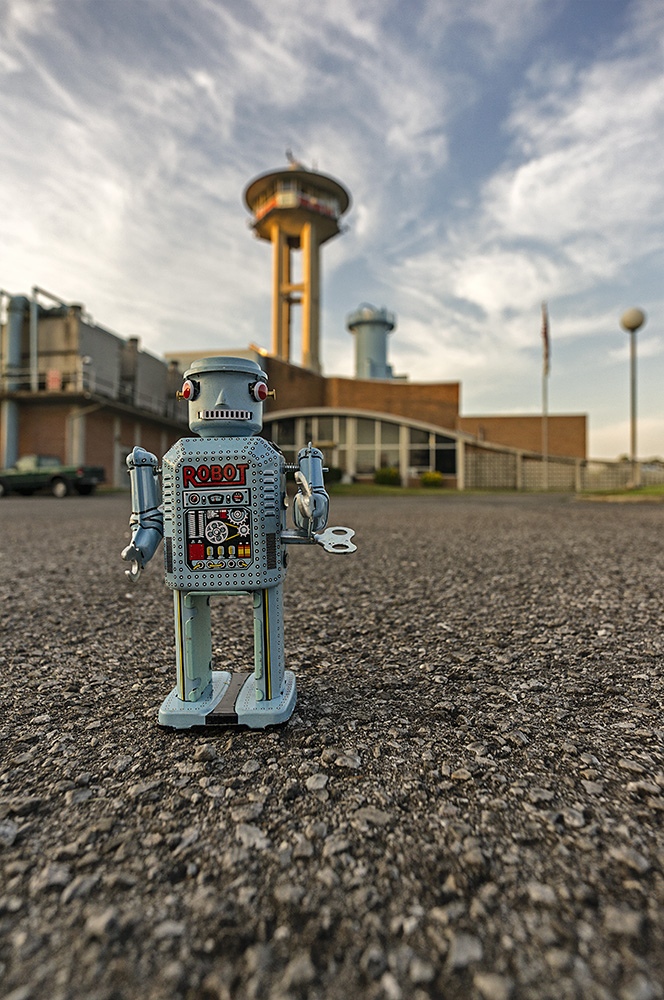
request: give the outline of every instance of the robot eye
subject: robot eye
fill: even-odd
[[[250,392],[253,398],[254,399],[261,402],[265,401],[268,395],[268,388],[265,382],[259,381],[250,386]]]
[[[196,399],[199,395],[200,387],[198,383],[190,379],[186,379],[183,383],[182,389],[179,394],[180,398],[188,401]]]

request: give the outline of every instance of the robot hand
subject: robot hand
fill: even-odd
[[[329,499],[324,487],[322,453],[310,444],[298,454],[298,469],[295,473],[295,479],[298,485],[293,511],[293,516],[297,528],[306,530],[310,538],[315,532],[322,531],[326,526],[328,517]]]
[[[299,510],[301,517],[309,519],[312,517],[312,492],[311,487],[303,473],[299,470],[294,473],[294,477],[299,488],[295,498],[295,502]]]
[[[295,502],[301,522],[307,522],[311,525],[320,521],[327,515],[327,497],[318,493],[314,493],[304,474],[300,471],[296,471],[294,476],[299,488],[295,498]]]
[[[126,561],[131,562],[131,569],[125,570],[125,574],[133,583],[137,583],[144,565],[144,558],[141,552],[132,541],[121,553],[121,558]]]
[[[156,456],[136,446],[127,458],[127,464],[130,476],[133,509],[130,521],[132,535],[130,544],[121,552],[121,557],[132,564],[131,569],[124,572],[134,584],[138,581],[141,571],[154,554],[163,536],[163,512],[158,505],[159,501],[158,470],[158,461]]]

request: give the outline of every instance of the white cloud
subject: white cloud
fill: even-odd
[[[635,256],[650,254],[664,247],[664,188],[661,183],[661,149],[664,142],[664,68],[655,56],[657,37],[602,59],[586,67],[537,62],[506,126],[512,138],[512,149],[499,170],[485,183],[475,211],[470,204],[446,243],[413,255],[395,269],[393,277],[402,304],[423,322],[444,312],[455,299],[463,300],[463,327],[483,329],[490,344],[496,337],[509,352],[532,343],[533,313],[541,299],[568,300],[562,307],[561,334],[577,339],[603,327],[609,317],[600,314],[588,323],[571,312],[574,297],[612,280],[620,283]],[[611,316],[608,329],[615,327],[615,316]]]
[[[524,46],[527,40],[535,36],[560,5],[559,0],[552,0],[546,8],[539,0],[466,0],[462,4],[452,0],[426,0],[421,17],[415,25],[421,45],[426,48],[441,48],[451,34],[457,44],[462,41],[472,55],[481,65],[492,66],[514,50]],[[402,3],[400,7],[402,15],[412,21],[411,9]]]
[[[55,0],[31,0],[30,4],[22,0],[4,0],[3,9],[0,13],[0,20],[3,36],[11,43],[15,42],[21,35],[37,35],[41,33],[55,12]]]
[[[652,44],[645,51],[631,52],[576,70],[570,66],[538,65],[531,74],[530,90],[523,94],[507,126],[515,137],[514,165],[507,164],[486,186],[484,200],[486,222],[508,237],[540,240],[543,244],[566,245],[581,237],[588,244],[594,239],[604,251],[601,267],[616,269],[635,251],[632,241],[639,239],[643,253],[661,245],[661,229],[650,224],[664,212],[660,149],[664,135],[664,70],[660,60],[651,58]]]
[[[555,289],[559,278],[559,270],[551,259],[544,254],[533,253],[526,255],[522,252],[497,249],[455,261],[451,290],[453,295],[477,304],[491,317],[495,317],[509,310],[520,312],[527,310]]]
[[[270,249],[250,238],[240,194],[251,177],[282,163],[285,149],[348,185],[353,201],[348,232],[323,250],[327,356],[337,371],[352,352],[342,317],[362,299],[379,299],[399,314],[399,327],[391,341],[395,367],[417,378],[472,378],[476,386],[501,378],[510,386],[537,364],[538,302],[551,299],[556,336],[571,343],[597,337],[617,322],[596,289],[615,285],[615,297],[638,302],[656,316],[656,304],[629,287],[635,256],[662,252],[664,211],[659,153],[664,135],[661,3],[639,0],[628,33],[590,64],[554,61],[551,48],[532,45],[568,0],[423,0],[411,6],[394,0],[338,0],[305,17],[300,0],[188,0],[103,3],[98,0],[6,0],[0,8],[0,60],[4,97],[0,113],[0,213],[11,240],[0,246],[0,283],[20,292],[35,282],[90,305],[100,320],[126,335],[139,333],[153,350],[176,348],[184,336],[202,346],[269,341]],[[469,178],[455,176],[466,112],[487,116],[510,96],[513,109],[502,134],[473,135],[478,159]],[[493,100],[502,60],[509,65],[537,52],[520,92]],[[348,279],[332,298],[327,292],[340,274]],[[487,156],[497,165],[492,176],[484,174]]]

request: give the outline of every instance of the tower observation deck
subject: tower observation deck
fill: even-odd
[[[291,311],[293,306],[301,305],[302,355],[303,367],[320,372],[320,246],[340,232],[339,220],[350,205],[350,195],[340,183],[328,176],[308,170],[296,162],[289,167],[263,174],[250,182],[244,193],[244,199],[253,217],[252,227],[257,237],[272,242],[273,248],[272,354],[283,360],[290,361]],[[292,282],[291,252],[302,250],[302,281]]]

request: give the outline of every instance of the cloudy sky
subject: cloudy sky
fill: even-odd
[[[158,353],[184,348],[207,352],[270,342],[270,249],[252,236],[241,195],[250,178],[286,164],[285,151],[343,182],[353,198],[345,233],[324,246],[323,257],[323,363],[326,374],[353,374],[352,340],[345,328],[345,315],[365,301],[396,311],[399,328],[390,337],[391,362],[414,380],[461,380],[464,414],[537,412],[541,406],[540,302],[548,300],[551,319],[550,411],[588,413],[592,457],[614,457],[629,450],[629,338],[618,326],[621,313],[636,304],[649,319],[639,335],[639,453],[664,455],[664,3],[655,0],[0,0],[0,287],[18,295],[38,284],[68,301],[82,301],[98,322]]]

